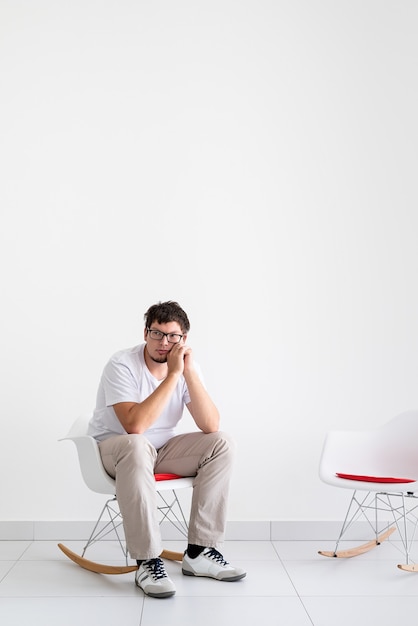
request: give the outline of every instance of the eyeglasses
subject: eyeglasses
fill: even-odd
[[[175,344],[180,342],[183,336],[184,335],[173,333],[165,333],[161,331],[148,328],[147,327],[147,331],[151,339],[157,340],[161,341],[163,337],[166,337],[168,342],[171,343]]]

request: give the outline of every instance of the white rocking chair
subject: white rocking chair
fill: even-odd
[[[85,483],[92,491],[109,496],[102,509],[98,519],[83,549],[81,557],[62,544],[58,544],[61,550],[72,560],[86,569],[100,573],[119,574],[137,570],[137,565],[128,565],[128,554],[120,528],[122,524],[122,517],[117,504],[116,491],[116,482],[107,474],[102,463],[98,445],[95,439],[87,435],[88,419],[81,417],[74,422],[68,433],[61,441],[70,440],[76,445],[81,472]],[[187,537],[188,525],[176,490],[193,487],[193,477],[177,477],[173,475],[156,475],[156,488],[159,498],[158,509],[160,513],[160,524],[164,521],[169,521],[179,533]],[[85,554],[88,548],[98,541],[107,537],[110,533],[114,534],[121,547],[126,564],[122,566],[113,566],[103,565],[86,559]],[[182,560],[183,553],[164,550],[160,557],[174,560]]]
[[[400,569],[413,572],[418,571],[418,565],[412,562],[411,551],[418,521],[418,411],[409,411],[399,415],[378,429],[365,431],[330,431],[326,436],[320,461],[319,474],[322,481],[334,487],[354,490],[349,505],[334,551],[319,551],[322,555],[332,557],[352,557],[370,550],[386,539],[397,530],[400,536],[405,563],[397,565]],[[339,544],[357,520],[365,520],[373,533],[373,540],[362,545],[346,550],[338,550]]]

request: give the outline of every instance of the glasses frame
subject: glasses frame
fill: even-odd
[[[180,343],[184,335],[182,334],[176,333],[170,332],[172,333],[164,333],[164,332],[157,329],[153,329],[146,327],[147,333],[156,332],[161,334],[162,336],[158,339],[151,337],[150,338],[157,341],[161,341],[165,336],[167,338],[167,342],[174,345]],[[174,336],[179,337],[179,340],[175,342],[169,340],[169,336]]]

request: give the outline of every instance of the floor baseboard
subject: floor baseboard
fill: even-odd
[[[226,533],[226,540],[269,540],[273,541],[292,540],[330,540],[338,537],[342,522],[334,521],[228,521]],[[72,540],[86,540],[91,534],[95,521],[1,521],[0,526],[0,540],[35,540],[44,541],[55,540],[59,541]],[[353,527],[350,538],[354,540],[365,540],[370,539],[370,529],[366,523],[358,522]],[[182,539],[182,535],[167,523],[162,525],[162,537],[166,540],[173,540]],[[116,538],[110,534],[107,539]]]

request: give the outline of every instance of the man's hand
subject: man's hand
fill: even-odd
[[[193,366],[193,362],[192,349],[188,346],[182,342],[178,343],[179,344],[174,344],[170,351],[167,355],[168,374],[173,373],[182,374],[190,370]]]
[[[185,345],[184,358],[184,375],[186,375],[193,370],[194,370],[194,362],[192,349],[188,346]]]

